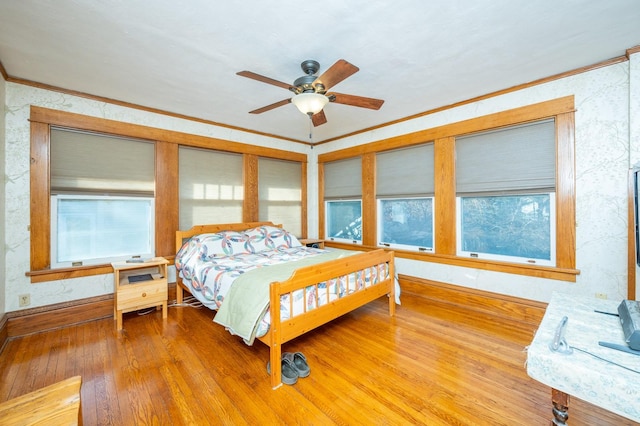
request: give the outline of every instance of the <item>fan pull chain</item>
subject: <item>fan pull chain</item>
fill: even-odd
[[[312,136],[313,138],[313,130],[312,113],[308,113],[307,115],[309,116],[309,138],[311,142],[313,141]]]

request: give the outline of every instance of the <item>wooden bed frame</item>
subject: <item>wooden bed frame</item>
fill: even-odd
[[[270,283],[270,309],[271,323],[268,333],[258,339],[270,347],[271,385],[275,389],[281,386],[281,345],[307,332],[385,295],[389,298],[389,316],[395,316],[394,252],[379,249],[298,269],[287,281]],[[384,263],[388,264],[389,275],[387,279],[321,306],[285,320],[280,320],[280,306],[281,296],[294,291],[306,288],[333,278],[344,276],[356,271],[374,267]],[[188,231],[176,231],[176,253],[187,239],[198,234],[226,231],[242,231],[264,225],[282,227],[269,222],[251,222],[245,223],[207,225],[195,226]],[[176,276],[177,305],[183,303],[184,290],[189,291],[180,278]]]

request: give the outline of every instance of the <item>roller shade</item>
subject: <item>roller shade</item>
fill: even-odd
[[[556,160],[555,155],[555,123],[553,119],[539,122],[462,137],[456,138],[456,188],[458,194],[486,192],[516,192],[555,189]]]
[[[151,142],[62,129],[51,128],[51,144],[50,177],[52,194],[70,193],[77,194],[117,194],[153,196],[155,188],[155,145]]]
[[[282,224],[285,229],[297,236],[301,236],[302,228],[302,168],[300,163],[296,162],[260,157],[258,161],[258,180],[259,214],[259,221],[270,221],[277,224]]]
[[[242,154],[231,153],[180,146],[179,151],[179,196],[180,200],[179,217],[180,229],[188,229],[195,225],[211,223],[229,223],[242,222],[242,208],[244,195]]]
[[[433,142],[412,147],[383,152],[376,154],[376,189],[378,197],[419,196],[433,195],[434,189],[434,171]]]
[[[361,166],[362,162],[360,157],[346,159],[332,162],[324,163],[324,183],[325,181],[324,194],[326,199],[353,198],[361,198],[362,188]]]

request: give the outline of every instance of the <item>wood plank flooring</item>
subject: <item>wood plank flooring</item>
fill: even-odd
[[[311,365],[311,375],[292,386],[285,385],[275,391],[270,388],[266,367],[268,348],[259,342],[250,347],[212,321],[213,313],[206,308],[170,307],[168,319],[163,321],[159,311],[145,315],[125,314],[123,331],[115,332],[115,321],[108,319],[12,339],[0,355],[0,402],[76,375],[82,375],[81,392],[84,425],[218,425],[307,424],[322,425],[548,425],[551,417],[550,389],[530,379],[525,373],[526,347],[536,331],[532,328],[445,304],[429,303],[417,295],[404,294],[395,318],[390,320],[384,298],[359,309],[285,345],[283,351],[302,351]],[[579,400],[571,399],[569,424],[574,425],[630,425],[634,423]]]

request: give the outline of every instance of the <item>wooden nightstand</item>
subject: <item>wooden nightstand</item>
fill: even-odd
[[[322,249],[324,249],[324,240],[318,239],[299,239],[300,243],[308,247],[312,247]]]
[[[123,313],[151,307],[162,307],[162,317],[167,318],[168,285],[167,280],[167,266],[169,262],[160,256],[144,262],[138,263],[116,262],[111,264],[114,271],[114,318],[116,322],[117,330],[122,330]]]

